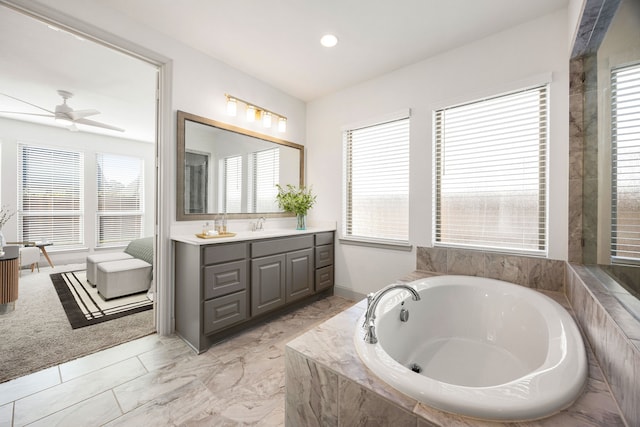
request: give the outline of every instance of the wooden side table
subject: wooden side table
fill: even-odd
[[[15,302],[18,298],[19,259],[19,247],[15,246],[6,246],[2,249],[4,250],[4,255],[0,256],[0,314],[6,313],[12,311],[15,306]]]

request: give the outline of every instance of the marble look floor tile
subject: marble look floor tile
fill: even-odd
[[[14,426],[24,425],[64,409],[140,376],[147,372],[137,358],[132,358],[58,385],[16,401],[14,415]]]
[[[0,427],[11,427],[13,419],[13,403],[7,403],[7,404],[0,406]]]
[[[139,355],[138,357],[148,371],[152,371],[157,370],[174,363],[178,361],[182,361],[193,358],[197,356],[187,344],[178,337],[174,337],[173,340],[164,340],[160,347]]]
[[[163,395],[174,391],[193,381],[198,379],[200,373],[182,369],[184,365],[174,364],[166,369],[153,371],[147,374],[115,387],[113,391],[123,411],[128,412],[153,400]]]
[[[58,366],[49,368],[18,378],[0,384],[0,405],[11,402],[54,386],[61,383]]]
[[[62,381],[67,381],[122,361],[157,348],[162,345],[159,340],[157,335],[154,334],[113,347],[101,351],[60,365],[60,370]]]
[[[111,390],[102,393],[63,410],[41,419],[29,425],[29,427],[75,427],[100,426],[119,417],[122,413]]]
[[[189,425],[198,425],[198,420],[207,419],[213,414],[212,408],[214,407],[216,399],[200,381],[196,380],[163,395],[129,412],[107,424],[104,426],[166,426]],[[211,425],[225,425],[213,423]]]

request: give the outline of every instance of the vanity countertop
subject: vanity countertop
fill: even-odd
[[[266,229],[259,231],[233,231],[236,235],[230,237],[202,238],[198,237],[194,234],[188,234],[172,235],[171,239],[175,241],[193,245],[205,245],[243,241],[256,240],[280,237],[292,237],[302,235],[333,231],[336,230],[335,226],[323,226],[319,227],[309,227],[305,230],[287,229]]]

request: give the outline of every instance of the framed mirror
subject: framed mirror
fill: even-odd
[[[178,110],[177,115],[177,221],[212,219],[217,215],[226,214],[228,218],[251,218],[263,216],[273,217],[293,215],[279,209],[276,199],[277,185],[304,185],[304,146],[247,130]]]

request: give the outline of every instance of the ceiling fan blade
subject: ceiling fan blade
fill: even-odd
[[[55,114],[54,111],[51,111],[39,106],[28,102],[23,100],[4,93],[0,93],[0,95],[2,95],[15,100],[21,102],[39,109],[49,113],[51,114]]]
[[[97,110],[93,109],[88,109],[84,110],[77,110],[68,112],[67,114],[71,119],[72,120],[76,120],[90,116],[99,114],[101,113]]]
[[[82,119],[73,120],[74,123],[82,124],[99,127],[116,131],[123,132],[124,132],[124,129],[114,126],[95,121],[87,119],[81,118]]]
[[[23,112],[5,111],[0,111],[0,113],[11,114],[29,115],[34,116],[51,117],[55,117],[54,115],[50,114],[30,113]]]

